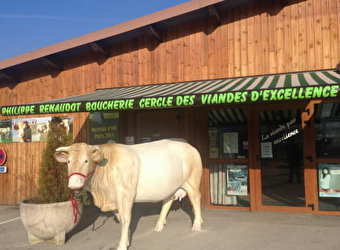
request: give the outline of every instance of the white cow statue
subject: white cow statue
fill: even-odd
[[[162,231],[166,221],[166,217],[174,199],[182,199],[187,193],[192,204],[195,217],[193,223],[192,230],[196,231],[200,230],[202,221],[201,212],[201,195],[199,190],[202,171],[202,164],[200,154],[194,147],[183,141],[170,139],[133,145],[128,145],[113,143],[93,146],[83,143],[77,143],[67,147],[61,147],[56,150],[55,159],[60,162],[67,162],[69,174],[69,188],[76,190],[85,187],[93,196],[95,205],[103,211],[111,211],[118,210],[118,217],[122,225],[121,234],[118,250],[127,250],[129,243],[129,230],[131,219],[131,213],[134,202],[154,202],[163,201],[161,212],[154,231]]]

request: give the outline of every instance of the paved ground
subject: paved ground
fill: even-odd
[[[190,231],[191,223],[190,216],[180,209],[170,213],[168,217],[168,223],[162,233],[157,233],[152,230],[157,218],[156,213],[158,209],[144,205],[135,207],[132,228],[132,244],[129,250],[223,250],[289,250],[308,250],[331,250],[339,249],[340,241],[340,216],[326,216],[306,214],[299,214],[259,212],[249,212],[210,210],[203,210],[204,221],[202,232]],[[50,243],[40,243],[33,245],[28,244],[26,232],[21,222],[18,206],[0,206],[0,250],[72,250],[76,249],[89,250],[103,250],[116,249],[120,233],[120,225],[116,223],[112,213],[101,213],[97,208],[91,207],[86,208],[80,223],[68,236],[66,244],[58,247]]]

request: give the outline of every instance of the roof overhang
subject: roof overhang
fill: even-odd
[[[144,35],[154,36],[157,41],[162,42],[161,30],[183,23],[207,16],[215,20],[217,24],[219,21],[219,11],[232,8],[246,4],[255,0],[192,0],[176,6],[166,9],[110,27],[62,42],[33,51],[8,59],[0,61],[0,81],[17,83],[21,81],[20,74],[23,74],[39,67],[43,67],[46,72],[63,70],[62,60],[79,55],[80,54],[89,52],[99,54],[105,57],[110,57],[110,48],[119,42]]]
[[[340,86],[340,74],[333,70],[319,71],[274,75],[257,76],[211,80],[165,84],[127,87],[107,89],[100,89],[94,92],[80,95],[34,103],[21,105],[5,106],[0,107],[2,116],[24,115],[47,114],[104,111],[110,111],[142,109],[171,108],[201,106],[237,104],[262,102],[303,100],[310,99],[318,99],[339,98]]]

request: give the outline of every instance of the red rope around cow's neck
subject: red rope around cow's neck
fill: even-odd
[[[74,198],[74,193],[71,193],[70,198],[70,200],[72,204],[73,213],[74,217],[74,223],[77,223],[78,219],[79,209],[78,203],[76,198]],[[84,186],[87,183],[88,179],[93,173],[95,170],[97,165],[95,165],[92,171],[91,171],[86,175],[76,172],[72,173],[67,177],[69,178],[74,175],[79,175],[85,178],[85,181]]]
[[[77,223],[78,219],[79,209],[78,203],[76,198],[74,198],[74,193],[71,193],[71,197],[70,198],[72,205],[73,212],[74,218],[74,223]]]

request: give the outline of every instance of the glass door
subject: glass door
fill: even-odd
[[[261,180],[259,186],[261,194],[260,199],[259,210],[274,210],[281,211],[290,210],[295,211],[294,208],[307,209],[307,203],[305,197],[304,164],[303,145],[304,147],[302,121],[301,117],[302,113],[302,109],[278,109],[276,110],[263,110],[258,112],[259,136],[259,140],[257,160],[261,174],[260,175]]]

